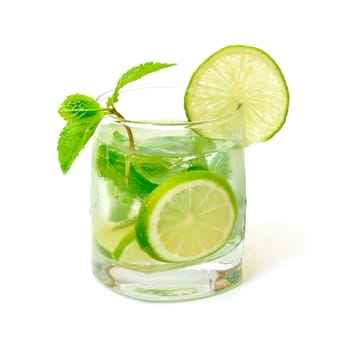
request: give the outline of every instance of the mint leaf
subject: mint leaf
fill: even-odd
[[[66,121],[71,122],[81,121],[85,119],[93,118],[97,118],[102,115],[103,116],[104,114],[98,102],[94,99],[88,96],[81,94],[74,94],[67,97],[61,105],[58,111],[61,117],[63,117]]]
[[[62,171],[66,174],[74,161],[78,155],[95,131],[98,124],[106,113],[95,99],[82,94],[74,94],[67,97],[61,105],[58,111],[61,117],[67,121],[67,123],[60,135],[58,143],[58,152],[59,160]]]
[[[126,170],[126,160],[125,156],[119,153],[114,149],[102,143],[98,148],[96,161],[97,165],[97,169],[99,176],[112,181],[121,192],[127,194],[133,198],[144,198],[158,185],[151,182],[138,173],[136,169],[131,164],[128,179],[124,179],[124,175]]]
[[[130,69],[121,76],[118,81],[115,89],[112,96],[108,98],[107,105],[109,107],[114,106],[112,105],[118,101],[119,91],[122,88],[126,85],[139,79],[146,75],[168,67],[176,65],[176,64],[159,63],[151,62],[146,62],[148,63],[141,64]]]
[[[87,121],[77,122],[68,122],[62,131],[59,138],[58,145],[58,154],[60,166],[64,174],[66,174],[70,168],[72,164],[80,152],[94,133],[96,129],[104,114],[102,114],[92,119]]]

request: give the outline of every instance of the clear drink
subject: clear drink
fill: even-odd
[[[136,298],[148,300],[175,300],[192,299],[207,296],[233,287],[239,284],[241,279],[241,262],[245,223],[245,172],[243,148],[238,146],[227,140],[215,140],[202,136],[200,126],[186,122],[168,123],[160,122],[156,123],[120,121],[106,116],[99,126],[94,136],[92,167],[91,212],[93,235],[93,272],[103,284],[122,294]],[[140,233],[139,216],[143,206],[150,205],[148,198],[175,178],[184,178],[187,184],[192,174],[207,174],[230,187],[234,194],[236,205],[236,218],[230,234],[224,242],[215,250],[193,259],[184,258],[180,261],[159,257],[146,248]],[[200,202],[204,206],[213,199],[206,195],[201,197]],[[192,241],[185,243],[189,251],[199,244]],[[178,224],[176,230],[182,227],[184,214],[177,218]],[[131,149],[129,138],[129,129],[133,137],[135,148]]]

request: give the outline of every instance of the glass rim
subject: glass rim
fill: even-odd
[[[146,120],[137,120],[117,117],[116,115],[107,113],[105,117],[117,123],[131,127],[143,127],[147,128],[152,127],[172,127],[181,128],[200,127],[206,125],[211,125],[224,122],[228,120],[236,113],[238,109],[236,109],[229,113],[219,117],[217,117],[195,121],[185,120],[171,120],[173,119],[165,120],[150,119]],[[124,93],[138,90],[159,89],[178,89],[181,87],[175,86],[141,86],[139,87],[126,88],[121,91]],[[98,96],[96,100],[99,101],[107,97],[113,93],[113,90],[108,90]]]

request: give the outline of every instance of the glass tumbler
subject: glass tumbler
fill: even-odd
[[[242,256],[245,224],[245,172],[243,147],[236,140],[237,130],[230,130],[230,137],[212,138],[213,130],[227,130],[228,121],[236,114],[216,119],[199,122],[186,121],[183,104],[183,93],[180,89],[161,87],[142,87],[123,91],[116,106],[124,119],[108,114],[101,122],[94,135],[92,151],[91,202],[90,208],[93,243],[92,265],[95,276],[103,284],[116,292],[133,298],[152,301],[175,301],[205,297],[236,287],[241,281]],[[110,95],[106,93],[99,98],[101,103]]]

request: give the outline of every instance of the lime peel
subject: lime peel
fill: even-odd
[[[135,235],[134,230],[134,225],[133,224],[125,226],[119,227],[109,225],[104,226],[106,227],[99,228],[95,231],[94,236],[96,246],[99,252],[105,256],[112,259],[116,259],[119,257],[122,250]]]

